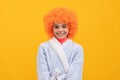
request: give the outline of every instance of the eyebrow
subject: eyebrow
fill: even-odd
[[[61,24],[64,25],[68,25],[66,24]]]
[[[65,24],[62,24],[62,27],[64,25],[67,26],[67,24],[63,23]],[[54,26],[57,26],[59,24],[54,24]]]

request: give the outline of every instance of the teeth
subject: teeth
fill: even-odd
[[[59,36],[62,36],[66,34],[65,32],[61,32],[56,34]]]
[[[64,32],[60,32],[63,34],[64,34]]]
[[[62,35],[64,34],[60,34],[58,35]]]

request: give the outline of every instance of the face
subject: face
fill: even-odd
[[[67,37],[69,31],[69,27],[65,24],[61,23],[54,23],[53,28],[53,32],[55,37],[60,39],[64,38],[68,38]]]

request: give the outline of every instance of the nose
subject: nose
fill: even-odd
[[[63,31],[62,27],[58,27],[60,28],[58,29],[59,31]]]

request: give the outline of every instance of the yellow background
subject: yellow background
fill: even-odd
[[[120,6],[119,0],[1,0],[0,3],[0,80],[37,80],[36,67],[36,57],[39,44],[47,40],[48,40],[47,35],[44,30],[43,25],[43,17],[49,10],[54,8],[57,7],[63,7],[74,10],[78,15],[79,27],[78,32],[73,40],[78,43],[79,43],[84,47],[84,51],[85,59],[84,65],[83,80],[120,80],[120,13],[119,8],[120,10]]]

